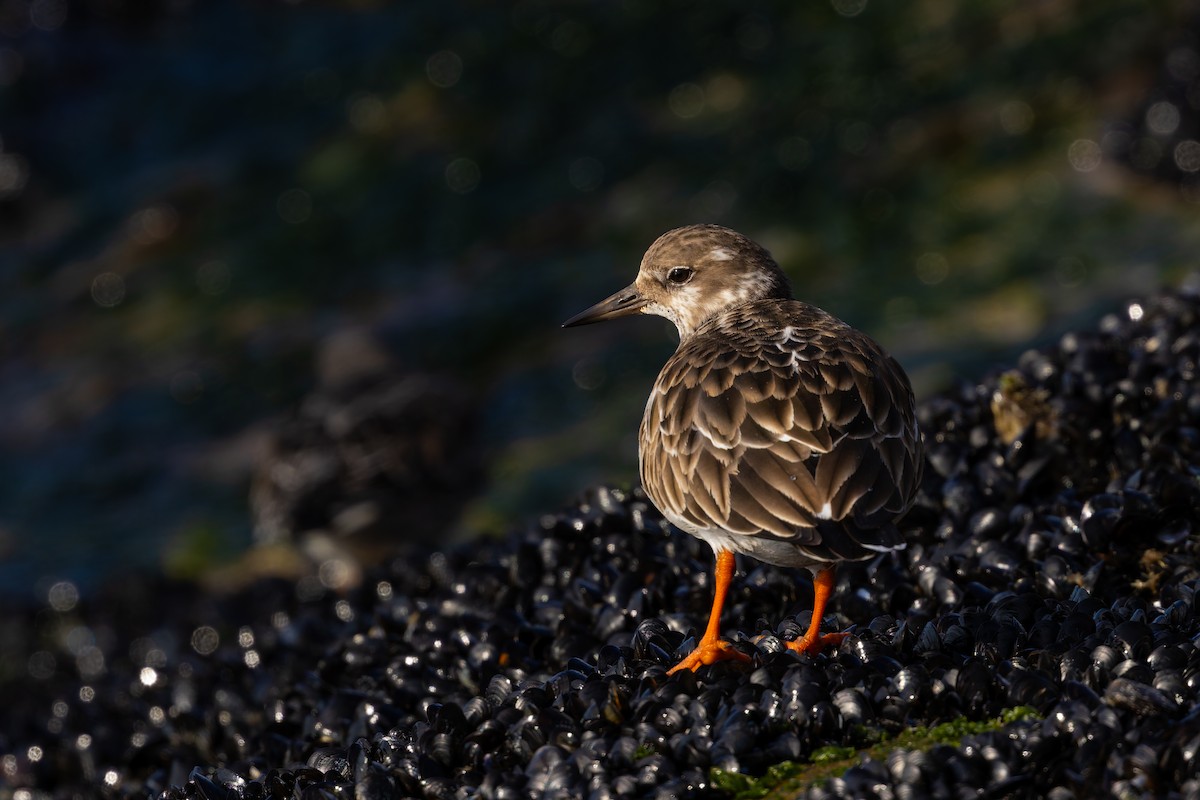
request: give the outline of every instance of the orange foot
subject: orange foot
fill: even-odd
[[[742,662],[748,662],[752,660],[749,656],[733,647],[727,640],[713,638],[701,640],[693,651],[672,668],[667,671],[668,676],[685,668],[694,671],[703,666],[710,665],[723,660],[734,660]]]
[[[817,654],[827,646],[837,646],[847,637],[849,633],[831,633],[820,635],[813,635],[809,633],[797,640],[785,642],[787,648],[798,654]]]

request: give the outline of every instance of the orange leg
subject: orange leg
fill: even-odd
[[[786,643],[788,648],[799,654],[820,652],[826,645],[837,645],[846,637],[847,633],[833,633],[821,635],[819,631],[825,607],[834,587],[834,567],[830,566],[821,570],[814,578],[814,603],[810,625],[806,633],[800,639]]]
[[[716,554],[716,564],[714,572],[715,590],[712,608],[706,630],[696,647],[690,654],[669,670],[666,674],[672,674],[683,669],[695,670],[704,665],[709,665],[721,660],[729,660],[750,661],[749,657],[737,650],[728,642],[719,638],[719,621],[726,595],[735,571],[735,557],[731,551],[719,550]]]

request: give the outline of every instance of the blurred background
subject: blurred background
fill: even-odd
[[[635,480],[637,424],[653,377],[676,343],[670,323],[651,318],[563,332],[560,321],[630,282],[646,245],[667,228],[719,221],[764,243],[790,274],[798,294],[874,334],[909,370],[922,397],[978,375],[1191,271],[1200,241],[1200,4],[1141,0],[713,2],[247,2],[243,0],[0,0],[0,594],[66,603],[115,572],[141,568],[195,576],[235,560],[255,542],[287,539],[298,528],[382,527],[385,540],[501,532],[562,506],[589,484]]]

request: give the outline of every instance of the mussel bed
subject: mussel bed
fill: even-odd
[[[910,545],[901,553],[841,567],[828,623],[852,631],[840,648],[799,658],[781,646],[805,625],[812,592],[810,577],[742,559],[726,610],[724,632],[754,659],[667,677],[664,671],[691,647],[709,606],[711,553],[698,541],[667,527],[639,490],[593,489],[577,505],[499,541],[478,541],[441,551],[422,546],[377,569],[357,590],[335,594],[313,581],[261,580],[232,596],[209,596],[164,581],[126,582],[64,612],[48,608],[17,622],[39,677],[5,684],[0,779],[19,798],[86,796],[185,798],[510,798],[721,797],[712,769],[758,776],[780,762],[801,762],[830,745],[857,749],[915,726],[999,717],[1007,708],[1031,707],[1034,717],[926,750],[898,749],[796,790],[802,797],[1072,797],[1090,793],[1128,797],[1200,798],[1200,317],[1200,293],[1182,288],[1129,304],[1091,331],[1067,334],[1055,346],[1025,353],[1012,368],[921,404],[929,460],[919,501],[900,525]]]

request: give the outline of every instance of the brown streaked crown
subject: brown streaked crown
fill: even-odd
[[[638,276],[632,287],[645,302],[641,311],[666,317],[676,324],[682,339],[688,337],[706,320],[726,309],[749,301],[791,298],[791,291],[786,276],[765,249],[745,236],[719,225],[693,225],[666,232],[650,246],[642,260]]]

